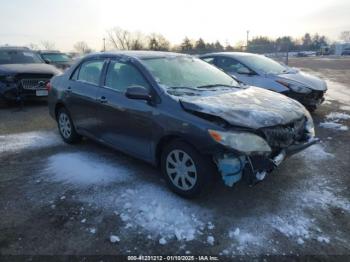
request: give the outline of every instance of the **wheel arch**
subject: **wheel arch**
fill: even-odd
[[[164,146],[171,142],[171,141],[178,140],[182,141],[188,144],[197,150],[198,150],[196,146],[183,136],[178,134],[167,134],[160,139],[156,145],[155,150],[155,162],[156,166],[160,166],[161,155],[163,150]]]

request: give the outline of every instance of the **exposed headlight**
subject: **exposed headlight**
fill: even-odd
[[[313,120],[309,112],[305,109],[304,108],[304,113],[307,119],[305,126],[305,129],[308,134],[309,138],[311,138],[315,137],[315,130]]]
[[[298,84],[287,82],[280,80],[276,80],[276,82],[285,86],[293,91],[297,93],[301,93],[306,94],[310,93],[312,90],[309,88],[305,86]]]
[[[261,153],[263,154],[271,152],[271,148],[265,140],[259,136],[252,133],[244,132],[224,132],[213,130],[208,130],[211,137],[217,142],[223,145],[241,152],[248,153],[246,154],[255,153]]]

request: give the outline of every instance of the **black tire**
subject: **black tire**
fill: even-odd
[[[187,198],[192,198],[197,197],[202,194],[207,193],[215,181],[216,174],[217,172],[214,164],[211,158],[200,154],[197,150],[190,145],[180,140],[174,140],[165,146],[162,151],[161,160],[161,170],[166,180],[168,185],[172,191],[181,196]],[[173,165],[176,153],[180,161],[178,161],[178,169]],[[193,168],[191,162],[193,163],[195,172],[193,172]],[[185,165],[180,167],[179,163]],[[179,170],[179,173],[173,170]],[[180,173],[180,178],[177,178]],[[182,187],[189,187],[186,189]],[[191,181],[193,185],[191,186]]]
[[[8,103],[7,102],[4,98],[0,97],[0,108],[4,108],[8,107]]]
[[[59,132],[62,138],[66,143],[71,144],[72,144],[80,142],[82,137],[76,131],[72,120],[68,111],[63,107],[58,110],[57,117],[57,123]]]
[[[317,106],[306,106],[307,110],[311,113],[315,112],[315,111],[317,108]]]

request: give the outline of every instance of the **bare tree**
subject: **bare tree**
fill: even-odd
[[[74,46],[74,48],[78,53],[83,54],[87,54],[92,52],[92,49],[88,46],[86,42],[82,41],[77,42]]]
[[[149,37],[148,43],[148,47],[150,50],[163,51],[168,51],[170,48],[170,43],[164,36],[160,34],[152,33]]]
[[[108,31],[107,32],[108,36],[108,40],[113,49],[124,50],[137,50],[144,49],[145,44],[145,38],[143,34],[139,32],[130,32],[121,28],[117,27],[115,27]]]
[[[350,42],[350,31],[343,31],[342,33],[341,31],[340,38],[340,39],[346,42]]]
[[[51,50],[55,49],[55,43],[48,41],[41,41],[41,46],[46,50]]]
[[[38,45],[33,43],[31,43],[27,46],[32,50],[39,50],[40,49]]]

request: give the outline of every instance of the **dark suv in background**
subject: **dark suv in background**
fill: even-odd
[[[196,196],[212,185],[219,172],[226,185],[231,186],[239,181],[243,177],[251,184],[260,181],[289,155],[299,151],[315,143],[313,121],[307,110],[298,102],[280,94],[259,88],[251,87],[242,87],[230,76],[213,66],[199,59],[186,55],[162,52],[130,51],[129,52],[103,53],[88,55],[61,75],[55,77],[50,81],[49,102],[50,115],[57,121],[60,133],[64,141],[71,143],[79,141],[83,135],[160,167],[171,189],[182,196],[191,197]]]
[[[29,49],[24,47],[0,47],[0,106],[5,106],[8,102],[15,101],[22,101],[27,98],[47,97],[48,91],[47,93],[46,85],[53,76],[61,72],[54,67],[46,64],[36,53]]]
[[[43,51],[38,51],[39,56],[46,62],[44,63],[50,64],[63,71],[70,67],[74,62],[73,61],[72,57],[71,57],[67,54],[59,51],[41,50]]]

